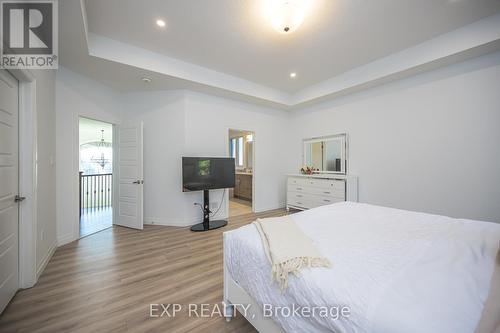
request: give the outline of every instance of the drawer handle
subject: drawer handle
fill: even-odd
[[[297,187],[297,190],[303,190],[303,188]]]
[[[297,204],[302,205],[302,203],[301,202],[297,202]]]
[[[330,194],[332,192],[326,191],[322,192],[325,194]]]
[[[303,197],[303,195],[299,195],[301,194],[297,195],[297,197]]]
[[[331,200],[325,199],[322,201],[327,202],[331,202]]]

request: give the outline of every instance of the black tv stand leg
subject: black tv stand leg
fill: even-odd
[[[203,222],[192,226],[191,229],[193,231],[206,231],[216,229],[227,225],[227,221],[225,220],[220,220],[210,221],[210,211],[209,206],[210,208],[209,197],[209,190],[204,190],[203,193],[203,212],[204,210]]]

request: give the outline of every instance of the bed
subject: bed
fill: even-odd
[[[344,202],[317,208],[291,215],[294,221],[304,233],[312,239],[315,245],[333,264],[331,268],[305,269],[300,277],[290,276],[288,289],[282,293],[275,282],[271,282],[271,267],[265,255],[258,232],[252,224],[224,233],[224,301],[227,306],[226,317],[230,319],[235,308],[261,333],[288,332],[440,332],[473,332],[479,320],[488,292],[500,238],[500,224],[447,217],[350,202]],[[264,316],[263,307],[293,308],[293,304],[304,307],[349,307],[349,316],[337,318],[321,316],[288,316],[286,312],[279,312],[271,317]],[[233,304],[250,304],[250,308],[244,309]]]

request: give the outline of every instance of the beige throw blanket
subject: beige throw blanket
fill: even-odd
[[[272,277],[280,284],[280,288],[283,292],[288,286],[288,274],[292,273],[300,277],[300,270],[304,267],[330,267],[330,261],[326,258],[322,257],[312,242],[295,224],[291,218],[287,216],[273,218],[259,219],[253,222],[258,230],[262,240],[265,252],[272,266]]]

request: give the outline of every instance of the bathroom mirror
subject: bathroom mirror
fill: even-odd
[[[303,152],[304,158],[304,165],[317,169],[322,173],[332,173],[347,174],[346,152],[347,146],[346,140],[347,134],[339,134],[330,136],[306,139],[304,141],[304,148]]]

